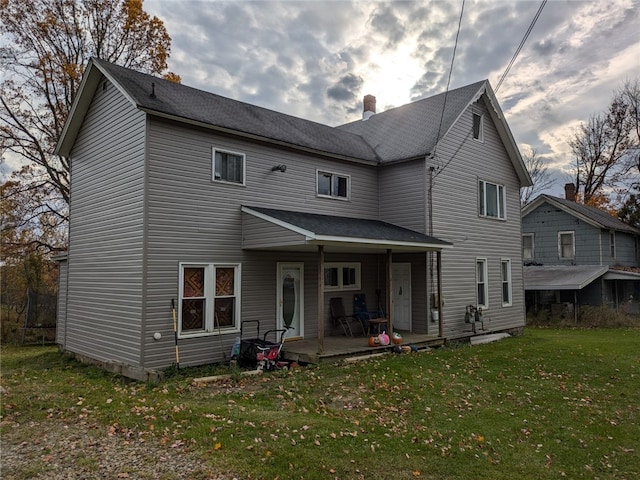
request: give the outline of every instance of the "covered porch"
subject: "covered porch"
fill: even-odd
[[[322,352],[318,352],[316,339],[285,342],[283,349],[285,359],[302,363],[317,363],[338,361],[353,357],[357,357],[383,353],[390,353],[395,345],[372,347],[368,345],[367,337],[329,336],[324,338],[324,347]],[[442,346],[445,342],[445,338],[440,336],[420,334],[405,332],[400,332],[402,336],[402,345],[411,345],[420,350]]]
[[[441,251],[453,245],[436,238],[382,221],[243,206],[242,211],[243,239],[243,250],[286,252],[298,254],[303,253],[317,276],[307,290],[306,306],[308,321],[304,328],[304,335],[295,341],[287,342],[284,348],[288,355],[297,355],[300,361],[314,362],[377,351],[383,351],[385,347],[369,347],[367,337],[332,336],[328,302],[329,298],[341,294],[331,290],[331,285],[326,283],[328,271],[325,267],[325,256],[372,255],[379,259],[381,270],[376,289],[380,291],[381,301],[385,306],[384,313],[390,334],[395,331],[394,284],[394,253],[400,259],[412,254],[421,258],[423,271],[417,274],[423,286],[412,301],[429,306],[428,311],[437,310],[437,334],[429,328],[429,336],[425,327],[424,331],[400,328],[404,344],[412,344],[423,348],[443,343],[444,317],[442,298]],[[428,273],[424,265],[428,257],[431,267]],[[431,288],[427,294],[427,276],[430,276]],[[279,318],[279,324],[289,325],[287,319]],[[421,314],[421,323],[428,322],[427,315]],[[343,291],[342,295],[346,298],[354,292]],[[371,304],[374,296],[369,289]],[[278,305],[279,317],[283,315]]]

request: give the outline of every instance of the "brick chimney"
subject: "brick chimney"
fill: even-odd
[[[576,188],[574,183],[568,183],[564,185],[565,191],[565,199],[571,201],[576,201]]]
[[[364,105],[363,112],[363,120],[367,120],[376,113],[376,97],[372,95],[365,95],[363,101]]]

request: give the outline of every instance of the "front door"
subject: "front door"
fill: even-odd
[[[393,325],[395,329],[407,331],[411,331],[411,263],[392,263],[393,311]]]
[[[286,334],[286,339],[297,338],[303,338],[304,334],[304,272],[303,263],[278,263],[277,302],[277,328],[280,329],[287,327],[291,327]]]

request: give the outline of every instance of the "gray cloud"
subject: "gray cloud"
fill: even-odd
[[[146,0],[144,8],[164,21],[173,39],[170,69],[181,75],[187,85],[328,124],[344,123],[360,111],[362,93],[375,93],[381,106],[390,104],[383,91],[363,92],[365,81],[376,72],[388,72],[383,59],[397,51],[410,52],[421,67],[405,93],[406,102],[442,92],[446,87],[460,11],[459,0],[363,2],[351,1],[240,1]],[[634,44],[640,50],[640,6],[636,0],[616,0],[609,2],[585,0],[548,2],[497,96],[517,141],[536,147],[552,165],[569,162],[562,136],[576,122],[606,108],[613,90],[640,69],[640,60],[629,55],[624,62],[617,57]],[[496,85],[537,10],[540,2],[496,0],[466,3],[451,80],[451,89],[486,78]],[[389,83],[389,92],[397,93],[398,87]]]

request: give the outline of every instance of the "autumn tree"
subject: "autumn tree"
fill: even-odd
[[[0,0],[0,32],[6,41],[0,51],[0,64],[4,73],[0,86],[0,138],[6,154],[33,168],[30,174],[34,183],[25,187],[42,193],[38,196],[47,203],[36,207],[32,214],[58,215],[63,223],[67,221],[67,206],[69,199],[69,164],[67,160],[52,154],[79,87],[84,68],[91,57],[96,57],[141,71],[156,74],[166,72],[171,40],[162,22],[144,11],[143,0]],[[177,75],[168,72],[165,76],[174,81],[180,81]],[[18,174],[15,180],[26,181]]]
[[[522,206],[526,205],[535,197],[553,185],[553,182],[548,171],[548,168],[543,159],[534,148],[529,148],[529,151],[523,152],[522,157],[532,180],[532,186],[520,188],[520,200]]]
[[[582,124],[569,142],[574,158],[574,171],[576,188],[584,203],[588,204],[594,196],[606,194],[607,190],[614,192],[619,188],[628,189],[628,174],[640,166],[640,146],[638,134],[638,105],[640,94],[637,80],[626,84],[624,88],[615,93],[607,112],[592,115],[588,122]]]
[[[636,228],[640,228],[640,183],[634,184],[630,190],[628,197],[618,212],[618,218],[622,221]]]

